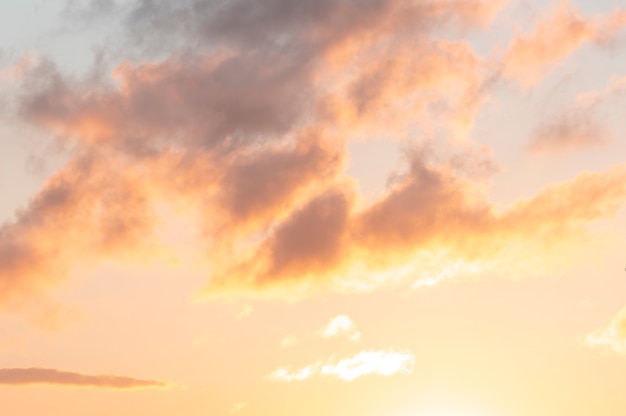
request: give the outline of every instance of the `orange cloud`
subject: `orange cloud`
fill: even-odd
[[[225,152],[287,136],[304,124],[332,123],[333,128],[368,129],[384,127],[388,135],[392,121],[399,131],[415,121],[418,114],[435,104],[446,114],[439,127],[451,124],[466,125],[471,121],[478,100],[468,99],[481,81],[478,71],[479,60],[470,46],[464,42],[431,39],[428,34],[440,24],[471,27],[491,18],[504,1],[441,1],[422,4],[404,0],[374,0],[366,9],[357,1],[342,2],[327,0],[314,5],[290,4],[290,14],[284,15],[284,1],[272,0],[262,4],[241,0],[227,3],[219,7],[203,1],[191,14],[160,11],[157,3],[149,10],[137,10],[133,18],[150,21],[157,16],[180,20],[184,16],[195,21],[183,26],[203,29],[193,35],[203,39],[210,34],[210,43],[221,40],[217,47],[152,63],[122,63],[113,71],[118,88],[79,84],[62,76],[51,62],[45,62],[33,71],[21,104],[21,114],[28,120],[43,126],[62,136],[90,144],[110,146],[129,154],[150,154],[168,147]],[[421,124],[443,115],[424,114]],[[279,39],[292,47],[277,45]]]
[[[89,375],[52,369],[38,368],[4,368],[0,370],[0,385],[19,386],[42,385],[51,385],[71,387],[86,387],[127,390],[134,389],[159,388],[168,388],[171,383],[155,380],[145,380],[115,375]]]
[[[626,196],[626,166],[619,165],[600,173],[582,173],[570,181],[548,186],[532,198],[518,202],[502,217],[508,227],[518,227],[529,233],[535,233],[540,230],[546,234],[558,231],[565,232],[569,226],[574,226],[578,224],[613,215],[623,206]],[[533,229],[527,225],[536,225],[540,227]],[[558,233],[553,235],[558,238]]]
[[[28,208],[18,211],[14,221],[4,224],[0,229],[0,268],[1,302],[11,301],[15,295],[23,294],[49,287],[62,279],[77,262],[103,257],[124,257],[127,246],[137,246],[137,251],[148,245],[152,218],[147,203],[150,188],[136,178],[115,168],[124,168],[113,158],[104,159],[98,154],[83,154],[47,180],[40,192],[34,197]]]
[[[543,232],[556,244],[576,234],[582,224],[613,213],[624,203],[623,168],[586,176],[545,191],[500,213],[486,197],[485,180],[496,165],[488,152],[478,153],[473,143],[455,140],[455,128],[468,130],[492,80],[479,56],[466,42],[438,40],[435,31],[443,27],[467,31],[489,20],[504,2],[372,0],[365,8],[360,0],[299,2],[285,9],[285,0],[269,0],[263,3],[236,0],[220,4],[199,1],[197,13],[183,14],[190,24],[171,29],[200,43],[197,49],[156,61],[118,64],[110,84],[73,80],[44,60],[24,75],[18,110],[23,119],[68,142],[70,162],[46,182],[30,204],[0,230],[0,303],[48,290],[77,267],[110,258],[157,255],[168,242],[157,238],[163,219],[158,212],[165,204],[174,215],[189,216],[197,232],[191,245],[210,263],[209,292],[236,291],[340,285],[359,273],[361,281],[386,281],[385,273],[398,268],[409,270],[419,256],[441,256],[444,262],[471,265],[495,260],[508,247],[541,247],[532,237]],[[364,206],[351,179],[343,172],[347,141],[379,133],[386,139],[429,137],[433,152],[409,152],[409,170],[397,178],[382,197]],[[542,19],[532,35],[512,45],[507,60],[512,67],[542,66],[569,53],[542,44],[544,35],[552,42],[595,26],[579,17],[565,2]],[[128,19],[157,28],[182,14],[138,8]],[[146,35],[158,37],[160,32],[147,30]]]
[[[503,70],[506,77],[514,80],[525,86],[531,86],[539,82],[551,68],[559,64],[586,42],[605,42],[616,35],[626,24],[626,11],[618,10],[609,15],[599,15],[588,18],[583,17],[576,8],[571,5],[568,0],[558,0],[538,20],[532,32],[527,34],[520,34],[515,37],[505,54]]]
[[[584,173],[568,182],[547,187],[532,198],[519,202],[501,213],[493,208],[480,189],[448,168],[433,168],[417,157],[413,161],[411,171],[383,197],[371,205],[359,210],[345,192],[334,190],[315,198],[274,229],[242,263],[232,263],[210,281],[208,291],[217,293],[221,291],[289,287],[309,287],[312,283],[339,284],[352,278],[355,270],[361,275],[355,279],[366,282],[374,275],[403,266],[410,266],[415,259],[427,254],[435,257],[443,253],[443,262],[483,263],[488,264],[507,260],[507,270],[513,270],[516,266],[529,264],[529,258],[537,258],[541,267],[547,267],[555,256],[567,246],[585,243],[584,224],[614,214],[626,201],[626,167],[618,166],[601,173]],[[383,284],[393,280],[389,277],[378,283]]]
[[[555,115],[544,120],[535,128],[528,148],[530,152],[537,155],[550,154],[558,154],[591,147],[596,147],[608,144],[614,139],[611,132],[603,123],[599,113],[600,108],[613,98],[622,94],[626,89],[626,78],[613,78],[605,89],[600,91],[592,91],[579,94],[572,104]]]
[[[224,216],[229,217],[239,227],[251,221],[257,223],[265,223],[269,220],[275,220],[282,210],[293,208],[294,202],[299,200],[316,184],[323,184],[338,175],[343,163],[343,151],[319,129],[307,128],[298,133],[297,141],[294,145],[274,148],[267,146],[265,150],[239,155],[228,167],[221,181],[218,202]]]
[[[43,126],[62,136],[68,137],[88,145],[107,146],[132,155],[150,155],[169,147],[189,149],[210,149],[223,152],[268,136],[280,136],[286,133],[302,115],[306,97],[312,93],[307,86],[308,70],[291,67],[297,62],[288,62],[272,71],[259,71],[259,67],[272,67],[278,57],[259,54],[251,56],[246,54],[228,55],[217,53],[213,55],[201,55],[185,60],[172,59],[135,66],[129,63],[121,64],[115,72],[120,88],[114,89],[87,85],[85,89],[62,76],[52,63],[42,63],[25,83],[25,93],[22,99],[20,113],[26,120]]]
[[[277,226],[271,236],[264,240],[251,260],[243,264],[236,275],[246,279],[249,285],[272,286],[278,281],[297,283],[323,277],[342,263],[348,254],[348,243],[347,224],[352,203],[349,196],[340,189],[331,189],[312,199]],[[211,281],[211,285],[229,287],[239,279],[227,271],[221,276],[217,276]]]

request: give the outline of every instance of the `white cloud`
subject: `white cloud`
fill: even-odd
[[[330,338],[345,335],[351,340],[356,341],[360,339],[361,335],[351,318],[346,315],[339,315],[339,316],[332,318],[326,326],[321,332],[322,336],[326,338]]]
[[[279,368],[268,376],[268,379],[272,380],[289,382],[305,380],[317,375],[334,377],[349,382],[364,376],[369,375],[391,376],[398,374],[412,374],[415,360],[414,355],[408,351],[396,351],[390,348],[389,350],[367,351],[362,351],[355,355],[338,361],[331,359],[324,362],[320,361],[297,370],[292,370],[288,367]]]
[[[277,369],[267,377],[272,380],[279,380],[288,382],[297,381],[302,381],[307,379],[317,373],[320,364],[319,362],[315,364],[307,366],[299,370],[295,371],[291,371],[291,369],[286,367]]]
[[[619,312],[619,313],[615,319],[606,327],[598,330],[588,335],[586,340],[588,345],[592,347],[599,347],[611,349],[618,353],[626,354],[626,307]]]

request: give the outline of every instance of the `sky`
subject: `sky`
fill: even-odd
[[[626,409],[626,122],[626,8],[621,1],[548,0],[3,0],[0,7],[0,413],[17,416],[156,415],[560,416],[625,415]]]

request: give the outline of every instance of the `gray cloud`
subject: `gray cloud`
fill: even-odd
[[[605,145],[611,142],[613,138],[609,129],[595,118],[592,110],[588,109],[587,111],[572,111],[564,113],[553,119],[544,121],[534,130],[529,147],[530,152],[536,154],[558,154]]]
[[[301,49],[310,52],[314,49],[318,51],[360,36],[376,35],[380,32],[423,32],[427,29],[451,23],[456,26],[477,23],[485,16],[493,12],[499,2],[465,1],[417,2],[409,0],[321,0],[313,2],[303,1],[277,0],[254,1],[248,0],[215,1],[209,0],[185,0],[174,3],[160,0],[141,0],[136,2],[128,18],[128,26],[139,27],[144,34],[149,31],[154,37],[165,32],[170,36],[177,31],[195,39],[202,38],[207,45],[211,46],[224,41],[255,48],[279,48],[294,53]]]
[[[73,387],[88,387],[117,389],[167,388],[170,384],[164,381],[152,380],[145,380],[122,376],[114,375],[89,375],[52,369],[38,368],[4,368],[0,370],[0,385],[20,386],[35,385],[39,384],[64,386]]]
[[[68,0],[64,12],[66,18],[74,20],[85,20],[90,21],[95,20],[112,15],[117,11],[119,7],[115,0],[91,0],[87,1],[75,0]]]

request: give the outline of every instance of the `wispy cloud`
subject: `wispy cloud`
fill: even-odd
[[[606,122],[601,116],[601,109],[607,105],[610,101],[622,95],[626,89],[626,77],[612,78],[603,90],[595,90],[578,94],[575,100],[565,108],[552,115],[545,118],[534,130],[531,136],[531,141],[528,148],[530,152],[537,155],[552,154],[558,154],[606,145],[613,141],[613,135],[608,127]]]
[[[544,14],[540,16],[531,33],[519,34],[513,40],[504,57],[504,75],[526,86],[531,86],[541,81],[548,71],[562,62],[582,45],[588,42],[604,43],[614,37],[626,24],[626,10],[618,9],[609,14],[593,16],[589,18],[585,17],[567,0],[559,0],[552,3]]]
[[[610,130],[602,123],[594,119],[590,113],[577,110],[573,110],[564,112],[553,119],[543,121],[535,130],[533,133],[529,147],[530,152],[537,155],[550,154],[557,154],[606,145],[613,140]]]
[[[398,374],[412,374],[415,360],[413,354],[407,351],[397,351],[390,349],[389,350],[363,351],[351,357],[338,360],[319,361],[315,363],[296,370],[287,367],[279,368],[267,376],[269,380],[289,382],[306,380],[314,376],[327,376],[337,378],[349,382],[367,375],[391,376]]]
[[[115,375],[87,375],[79,373],[42,368],[4,368],[0,370],[0,385],[23,386],[40,384],[73,387],[88,387],[126,390],[131,389],[160,388],[167,388],[171,386],[171,383],[157,380],[147,380]]]

